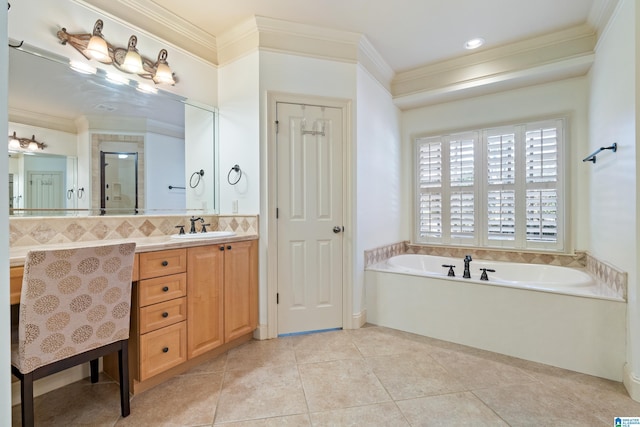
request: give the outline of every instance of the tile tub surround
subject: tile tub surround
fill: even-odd
[[[457,247],[445,247],[410,244],[407,240],[365,251],[365,268],[386,260],[396,255],[407,253],[412,254],[433,255],[464,259],[465,255],[470,254],[473,258],[496,261],[515,262],[534,264],[543,264],[575,268],[584,268],[596,278],[599,285],[626,300],[627,296],[627,273],[620,270],[610,264],[600,260],[583,251],[576,251],[575,255],[494,250]]]
[[[9,238],[11,247],[32,246],[102,240],[146,238],[170,235],[177,233],[176,225],[184,225],[188,232],[190,215],[169,215],[163,216],[135,215],[133,216],[98,216],[76,217],[40,217],[36,218],[16,217],[10,218],[10,234]],[[231,216],[203,215],[205,222],[212,225],[207,230],[214,231],[233,231],[240,235],[245,234],[258,234],[258,216]]]

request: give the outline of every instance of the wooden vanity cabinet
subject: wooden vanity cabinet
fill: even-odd
[[[135,353],[134,364],[135,379],[142,381],[183,363],[187,360],[187,277],[186,272],[187,268],[186,249],[178,249],[144,253],[140,254],[139,265],[140,278],[134,292],[132,302],[132,336],[137,342],[137,346],[132,346]]]
[[[258,278],[257,245],[255,241],[229,243],[225,245],[224,282],[224,323],[225,343],[251,332],[256,329],[258,320]]]

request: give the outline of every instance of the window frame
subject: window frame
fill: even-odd
[[[447,246],[459,246],[498,249],[542,251],[563,253],[567,249],[566,214],[570,208],[570,200],[566,197],[565,184],[569,167],[565,154],[567,139],[568,118],[563,116],[546,119],[526,121],[510,124],[468,130],[445,132],[437,134],[415,136],[413,140],[414,176],[414,243]],[[514,156],[515,182],[511,185],[503,185],[502,188],[513,188],[515,193],[514,204],[515,228],[513,240],[500,240],[490,238],[488,220],[489,191],[500,186],[489,184],[488,169],[488,137],[502,132],[513,133],[515,137],[514,146]],[[474,234],[472,238],[456,238],[451,236],[451,201],[452,185],[450,180],[449,143],[464,135],[476,135],[474,146],[474,201]],[[545,182],[527,182],[527,142],[525,137],[529,131],[555,128],[556,170],[555,181]],[[546,241],[541,234],[539,239],[528,239],[527,232],[532,214],[527,214],[528,192],[543,191],[550,188],[554,191],[555,223],[556,241]],[[420,150],[423,144],[441,143],[441,176],[440,187],[434,186],[427,190],[421,187],[421,163]],[[440,215],[440,237],[433,234],[422,236],[421,223],[421,196],[426,193],[438,193],[438,189],[440,193],[441,210]],[[536,181],[535,177],[529,180]],[[540,212],[541,219],[544,215]]]

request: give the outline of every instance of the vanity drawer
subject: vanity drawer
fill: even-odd
[[[139,274],[140,279],[144,279],[186,272],[186,249],[175,249],[173,250],[167,250],[152,252],[140,253]]]
[[[186,362],[187,358],[187,337],[186,322],[181,322],[140,336],[140,376],[139,380],[143,381],[168,369]]]
[[[147,306],[140,309],[140,333],[143,334],[186,320],[186,314],[187,310],[186,297],[185,297]]]
[[[142,280],[139,283],[139,306],[141,307],[186,296],[186,272],[174,275]]]

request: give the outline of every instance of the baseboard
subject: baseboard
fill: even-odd
[[[640,402],[640,379],[634,376],[628,363],[624,364],[623,383],[628,392],[630,397],[635,401]]]
[[[363,327],[366,322],[366,308],[361,311],[361,312],[353,314],[352,323],[354,329],[357,329]]]
[[[268,335],[267,330],[268,330],[267,325],[260,324],[255,330],[253,335],[254,339],[259,340],[264,340],[268,339]]]

